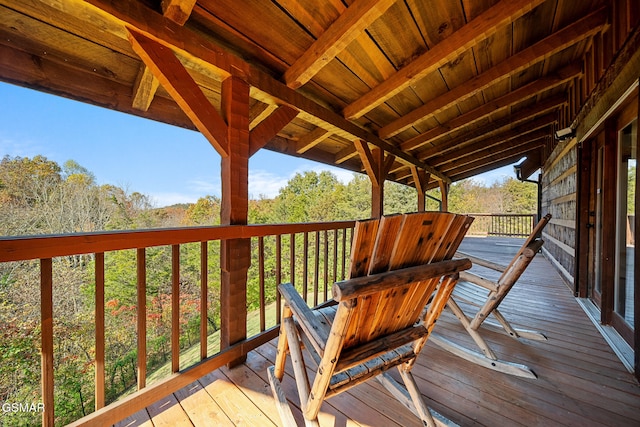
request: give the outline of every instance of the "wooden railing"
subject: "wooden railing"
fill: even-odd
[[[507,237],[526,237],[530,235],[537,221],[537,214],[501,214],[479,213],[472,213],[468,214],[476,218],[468,234],[469,235],[477,235]]]
[[[87,233],[68,235],[0,238],[0,263],[16,261],[39,260],[40,265],[42,392],[43,415],[42,425],[54,426],[54,303],[54,258],[90,255],[95,262],[95,411],[71,425],[110,425],[189,384],[201,376],[245,355],[250,351],[277,336],[281,305],[278,292],[271,292],[276,304],[270,303],[266,295],[268,289],[274,290],[277,284],[285,281],[294,283],[306,300],[313,305],[326,300],[330,284],[345,277],[354,221],[326,223],[203,227],[155,230]],[[259,301],[257,312],[259,327],[257,331],[244,340],[210,354],[208,350],[207,304],[200,304],[200,360],[190,366],[180,369],[180,249],[182,245],[200,244],[200,301],[209,301],[209,243],[227,239],[251,239],[254,259],[258,261],[250,268],[257,269]],[[137,392],[105,406],[105,252],[135,250],[137,293],[136,321],[137,325]],[[171,271],[171,374],[151,385],[146,384],[147,351],[146,347],[147,323],[146,303],[147,299],[147,250],[159,246],[170,247]],[[272,250],[276,259],[272,269],[265,266],[270,259],[267,249]],[[274,314],[272,322],[267,321],[268,314]]]

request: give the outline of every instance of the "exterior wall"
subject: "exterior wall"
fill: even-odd
[[[543,247],[543,253],[559,270],[567,282],[573,284],[575,271],[575,255],[577,204],[577,139],[573,139],[559,143],[548,160],[544,167],[541,180],[542,186],[542,195],[541,212],[543,216],[547,213],[552,214],[552,219],[545,229],[542,236],[545,243]]]

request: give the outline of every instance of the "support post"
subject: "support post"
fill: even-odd
[[[384,150],[377,148],[370,150],[368,144],[363,141],[358,140],[353,142],[356,150],[359,154],[365,170],[372,184],[372,205],[371,216],[374,218],[379,218],[383,215],[384,197],[384,182],[395,160],[395,156],[391,155],[385,156]]]
[[[446,212],[448,212],[448,200],[449,184],[444,181],[440,180],[439,185],[441,193],[442,204],[441,205],[441,211]]]
[[[374,160],[374,172],[376,175],[377,179],[372,181],[372,205],[371,216],[374,218],[381,218],[384,212],[384,183],[386,176],[382,176],[382,172],[381,168],[384,161],[384,151],[377,148],[372,151],[372,156]]]
[[[239,77],[231,76],[222,83],[222,113],[227,125],[228,156],[221,158],[222,187],[221,225],[246,225],[248,218],[248,171],[249,149],[249,85]],[[220,293],[221,313],[221,350],[246,338],[246,294],[247,272],[251,261],[249,239],[221,240],[221,289]],[[232,367],[244,362],[244,357],[230,362],[227,366]]]
[[[425,195],[427,187],[426,187],[430,177],[430,174],[423,170],[419,169],[415,166],[411,166],[411,170],[415,186],[417,193],[417,212],[424,212],[426,209],[426,195]]]

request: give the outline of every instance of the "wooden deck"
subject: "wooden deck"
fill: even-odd
[[[625,426],[640,425],[640,387],[632,375],[628,372],[584,313],[568,288],[546,259],[539,254],[501,306],[502,312],[515,324],[545,332],[549,339],[545,342],[517,342],[504,335],[484,332],[495,351],[509,360],[529,365],[536,373],[539,379],[517,378],[479,367],[447,353],[432,344],[425,349],[413,371],[419,386],[431,407],[463,426]],[[246,364],[231,370],[225,368],[208,374],[197,381],[121,422],[117,426],[221,426],[230,425],[265,426],[280,424],[265,372],[275,359],[275,340],[249,353]],[[323,405],[319,419],[322,426],[420,426],[419,420],[393,398],[374,380],[330,399]],[[519,245],[519,240],[492,238],[466,238],[460,249],[504,264],[508,262]],[[441,317],[435,331],[472,348],[474,344],[453,316],[447,313]],[[302,420],[290,365],[283,386],[301,426]]]

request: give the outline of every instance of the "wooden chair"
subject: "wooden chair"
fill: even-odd
[[[507,267],[502,266],[458,251],[455,256],[464,257],[470,259],[474,265],[482,266],[502,273],[498,280],[494,282],[467,271],[460,273],[460,283],[450,297],[447,306],[459,320],[481,350],[482,354],[461,346],[439,335],[432,335],[431,341],[450,352],[479,365],[509,374],[529,378],[537,378],[534,372],[527,366],[499,359],[480,333],[480,328],[505,333],[515,339],[546,340],[546,336],[540,332],[514,328],[498,309],[501,303],[526,269],[544,243],[539,237],[543,229],[552,217],[549,213],[541,219]],[[468,315],[463,310],[458,301],[467,303],[467,307],[476,307],[477,311]],[[498,324],[484,322],[490,315],[497,319]]]
[[[474,218],[446,213],[429,212],[386,217],[357,223],[352,244],[350,279],[333,284],[333,302],[310,309],[291,284],[283,284],[278,287],[285,301],[275,366],[268,368],[268,374],[283,424],[294,427],[296,423],[281,387],[287,354],[290,353],[302,411],[306,425],[317,425],[317,416],[324,400],[371,378],[375,377],[398,399],[421,419],[424,425],[452,425],[450,421],[426,407],[411,373],[412,367],[456,283],[460,271],[470,268],[470,261],[451,259]],[[301,353],[304,346],[317,365],[311,385],[307,376],[307,362]],[[384,372],[394,367],[398,368],[405,387]],[[432,296],[429,311],[422,310]]]

